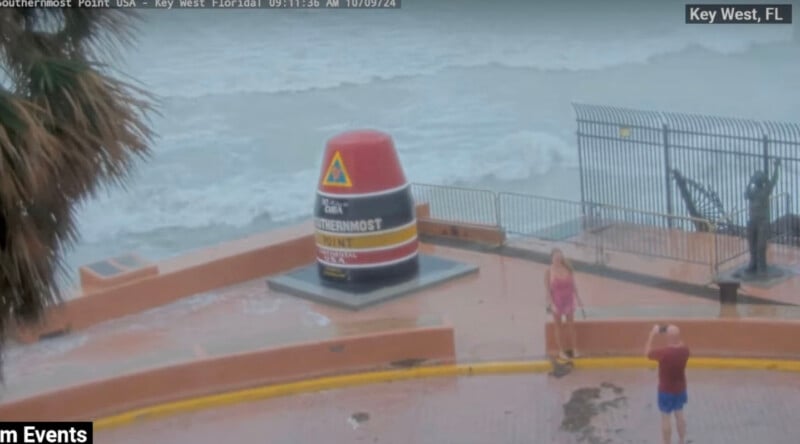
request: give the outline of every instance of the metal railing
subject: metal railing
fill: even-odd
[[[584,224],[588,221],[583,217],[584,211],[583,205],[578,202],[517,193],[497,193],[499,225],[509,234],[534,237],[544,240],[554,241],[575,242],[575,238],[587,228]]]
[[[496,201],[496,193],[488,190],[415,183],[412,186],[412,193],[416,202],[425,202],[430,205],[431,217],[438,219],[484,225],[499,226]]]
[[[508,233],[549,241],[570,243],[594,248],[601,256],[604,251],[615,251],[701,264],[713,269],[716,263],[713,226],[709,220],[642,211],[607,205],[600,205],[514,193],[498,193],[498,202],[501,225]],[[703,232],[693,231],[697,226],[705,228]]]
[[[726,214],[741,204],[742,195],[753,172],[757,170],[769,172],[775,159],[780,159],[783,165],[775,191],[800,197],[800,123],[766,122],[734,118],[641,110],[598,105],[573,104],[577,123],[577,144],[580,174],[581,201],[677,215],[688,215],[671,172],[677,169],[685,177],[707,185],[718,194]]]
[[[444,220],[496,226],[502,228],[507,234],[552,242],[570,243],[595,249],[598,259],[606,251],[610,251],[662,258],[703,265],[715,276],[721,267],[748,252],[744,230],[746,210],[739,210],[718,221],[646,211],[610,205],[586,203],[524,194],[416,183],[411,186],[415,200],[430,204],[431,217]],[[791,199],[787,192],[772,196],[772,215],[791,215]],[[782,231],[775,229],[773,239],[777,242]],[[785,245],[773,244],[778,248],[789,248]]]

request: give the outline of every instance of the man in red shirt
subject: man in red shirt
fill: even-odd
[[[662,414],[662,432],[664,444],[671,444],[671,417],[674,413],[680,444],[685,444],[686,424],[683,408],[688,400],[685,370],[690,354],[689,348],[682,343],[678,327],[674,325],[665,326],[655,325],[650,333],[645,348],[645,354],[649,359],[658,361],[659,380],[658,391],[658,407]],[[658,334],[665,334],[667,345],[661,348],[652,349],[653,338]]]

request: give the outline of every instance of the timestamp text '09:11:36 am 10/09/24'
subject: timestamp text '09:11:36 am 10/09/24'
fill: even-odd
[[[307,8],[338,9],[396,9],[401,7],[401,0],[261,0],[267,8],[275,8],[298,9]]]

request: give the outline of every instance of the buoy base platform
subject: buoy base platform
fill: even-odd
[[[424,289],[478,271],[478,266],[430,255],[419,254],[419,269],[416,277],[397,283],[390,283],[376,281],[365,283],[334,283],[324,280],[319,276],[317,264],[315,263],[266,280],[271,290],[279,291],[316,302],[353,310],[361,309]]]

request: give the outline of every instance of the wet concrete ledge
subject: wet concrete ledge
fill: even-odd
[[[391,331],[253,351],[187,362],[89,382],[0,404],[0,417],[5,421],[47,421],[88,420],[149,406],[259,386],[279,384],[322,377],[394,368],[405,368],[423,365],[451,364],[455,362],[455,340],[453,328],[439,318],[439,326],[396,329]]]
[[[575,323],[577,345],[582,356],[641,356],[649,333],[655,324],[675,324],[680,328],[683,340],[691,348],[693,356],[763,358],[778,359],[800,359],[800,343],[797,339],[800,334],[800,321],[757,319],[696,319],[650,318],[648,319],[619,319],[583,320]],[[545,325],[546,346],[548,354],[555,354],[557,350],[555,339],[555,328],[552,321]],[[663,336],[657,336],[654,346],[663,345]]]
[[[716,288],[668,279],[640,273],[608,267],[593,263],[575,260],[573,263],[577,272],[591,274],[643,286],[661,289],[713,301],[719,301],[719,292]],[[455,248],[467,249],[473,251],[527,260],[543,264],[550,263],[550,258],[548,254],[528,249],[504,245],[492,245],[474,242],[466,242],[456,239],[427,235],[423,235],[422,240],[427,243]],[[741,294],[738,298],[738,302],[744,304],[763,304],[797,306],[797,305]]]

